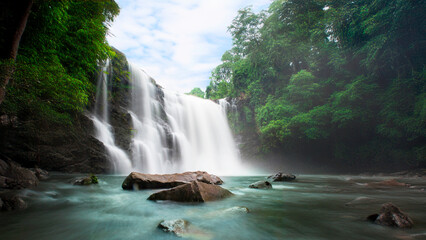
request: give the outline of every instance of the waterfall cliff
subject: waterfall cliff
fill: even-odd
[[[239,155],[226,119],[225,104],[217,104],[212,101],[168,91],[157,85],[153,79],[140,68],[132,64],[128,65],[129,75],[128,88],[130,89],[126,97],[130,100],[129,105],[124,107],[131,118],[131,125],[129,131],[131,140],[127,149],[121,149],[116,143],[114,131],[109,122],[108,91],[108,79],[113,79],[107,63],[98,81],[97,96],[94,113],[92,118],[96,129],[96,136],[107,148],[114,173],[125,174],[131,171],[137,171],[147,173],[168,173],[188,171],[203,170],[223,175],[236,175],[235,170],[240,168]]]

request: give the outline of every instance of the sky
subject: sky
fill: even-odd
[[[232,46],[232,38],[227,28],[237,14],[239,9],[250,6],[257,12],[268,7],[272,0],[116,0],[121,9],[119,16],[115,19],[110,28],[110,32],[107,38],[109,44],[125,54],[129,61],[141,67],[165,89],[182,93],[186,93],[195,87],[199,87],[204,91],[209,82],[210,73],[219,64],[222,54]]]

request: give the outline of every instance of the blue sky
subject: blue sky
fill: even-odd
[[[222,54],[232,46],[232,39],[227,29],[239,9],[251,5],[256,12],[267,8],[272,0],[132,0],[116,0],[121,9],[120,14],[115,20],[110,29],[110,34],[107,39],[111,45],[126,54],[129,61],[136,64],[142,68],[162,86],[167,89],[183,93],[188,92],[195,87],[199,87],[204,90],[209,83],[210,72],[219,64]]]

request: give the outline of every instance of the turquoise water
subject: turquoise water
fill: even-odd
[[[156,228],[161,220],[187,219],[196,230],[196,234],[187,237],[195,239],[351,239],[409,239],[426,233],[426,192],[421,190],[426,188],[426,181],[422,179],[403,179],[398,181],[409,183],[414,187],[402,187],[383,189],[370,188],[364,183],[389,179],[382,177],[337,176],[315,175],[299,175],[296,182],[274,183],[272,190],[249,189],[247,185],[265,178],[260,176],[250,177],[222,177],[225,183],[223,187],[228,189],[236,195],[221,201],[197,204],[188,204],[168,202],[153,202],[145,199],[155,190],[125,191],[120,188],[125,176],[99,175],[100,184],[91,186],[73,186],[69,182],[75,175],[55,175],[43,182],[35,189],[21,191],[30,206],[24,211],[0,213],[0,239],[176,239],[180,238]],[[364,220],[366,216],[379,211],[381,204],[390,201],[397,205],[412,218],[415,224],[414,228],[409,230],[401,230],[374,225]],[[358,197],[369,197],[368,203],[344,205]],[[236,206],[243,206],[250,209],[250,213],[225,211]]]

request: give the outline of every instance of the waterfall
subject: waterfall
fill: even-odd
[[[128,174],[131,170],[131,162],[128,156],[123,150],[116,146],[114,137],[111,126],[109,123],[108,90],[108,79],[112,79],[108,77],[108,73],[112,74],[111,65],[108,59],[105,64],[102,68],[102,72],[98,77],[96,97],[94,112],[91,118],[94,124],[95,130],[95,137],[104,144],[106,148],[111,161],[112,166],[115,173],[124,174]]]
[[[131,157],[127,156],[125,152],[115,145],[114,138],[108,118],[108,101],[107,97],[108,75],[104,73],[98,81],[98,90],[95,111],[92,118],[96,129],[96,136],[107,148],[114,168],[114,172],[128,174],[131,170],[146,173],[170,173],[201,170],[221,175],[235,175],[237,170],[241,170],[239,155],[227,122],[225,105],[230,105],[225,101],[219,105],[211,101],[192,96],[167,91],[156,85],[154,80],[141,69],[129,63],[130,81],[130,106],[128,110],[131,117],[132,126]]]
[[[211,101],[192,96],[172,92],[164,90],[155,85],[154,81],[142,70],[130,64],[132,91],[132,99],[131,114],[135,133],[133,137],[132,148],[133,157],[132,159],[134,168],[138,171],[152,173],[167,173],[187,171],[204,170],[217,174],[228,175],[235,174],[235,170],[239,167],[239,157],[226,118],[219,105]]]
[[[224,97],[223,99],[219,99],[218,102],[224,114],[226,114],[230,105],[230,104]]]

